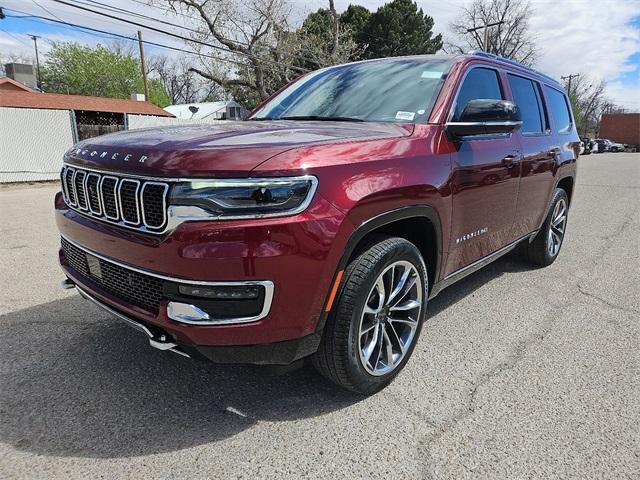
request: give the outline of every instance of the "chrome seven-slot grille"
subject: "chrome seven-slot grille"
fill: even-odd
[[[167,222],[167,208],[166,201],[169,187],[167,183],[104,173],[65,165],[61,173],[62,188],[65,201],[69,207],[86,215],[111,223],[130,228],[158,233],[163,230]]]
[[[163,281],[155,277],[134,271],[96,257],[90,256],[95,264],[90,267],[86,253],[65,239],[61,237],[61,245],[69,265],[80,274],[94,282],[107,292],[130,303],[150,312],[157,314],[163,295]]]

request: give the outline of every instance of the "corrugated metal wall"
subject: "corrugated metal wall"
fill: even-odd
[[[45,180],[52,180],[58,177],[62,164],[62,157],[65,151],[73,145],[73,133],[70,112],[66,110],[48,110],[0,107],[0,183]]]
[[[72,111],[0,107],[0,183],[52,180],[57,179],[62,166],[62,156],[74,143],[74,127],[71,115]],[[225,122],[220,120],[186,120],[168,117],[160,117],[140,115],[127,115],[127,128],[132,129],[150,127],[192,124],[219,124]]]

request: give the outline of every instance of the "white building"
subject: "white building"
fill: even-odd
[[[239,120],[244,118],[248,112],[246,109],[236,102],[232,100],[228,101],[209,102],[172,105],[165,107],[164,110],[172,114],[179,119],[192,119],[196,120],[205,119],[212,120],[216,119],[221,120]]]

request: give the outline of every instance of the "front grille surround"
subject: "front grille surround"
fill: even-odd
[[[169,193],[169,183],[156,180],[151,180],[132,178],[125,175],[109,174],[64,164],[61,174],[62,191],[65,203],[72,209],[82,214],[98,220],[120,226],[145,232],[158,234],[162,233],[168,222],[167,198]]]

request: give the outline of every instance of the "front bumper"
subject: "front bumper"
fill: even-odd
[[[79,294],[134,329],[144,334],[147,338],[151,346],[157,349],[174,353],[189,358],[204,358],[216,363],[231,364],[288,365],[317,351],[321,336],[318,332],[302,338],[269,344],[238,346],[200,346],[174,343],[169,339],[167,334],[160,329],[143,323],[116,310],[99,300],[69,280],[64,280],[63,288],[77,288]]]
[[[257,320],[243,323],[200,325],[196,322],[188,323],[173,320],[167,314],[168,299],[163,299],[157,312],[151,312],[106,291],[89,278],[72,268],[61,249],[60,262],[65,275],[91,297],[128,318],[160,330],[185,353],[198,353],[221,363],[287,363],[314,352],[319,338],[316,329],[344,245],[352,231],[342,213],[318,195],[306,211],[296,216],[246,221],[204,222],[185,222],[173,231],[161,236],[128,231],[82,216],[67,207],[59,194],[55,202],[58,228],[63,236],[86,250],[143,271],[189,282],[246,282],[267,281],[273,283],[273,297],[267,314]]]

